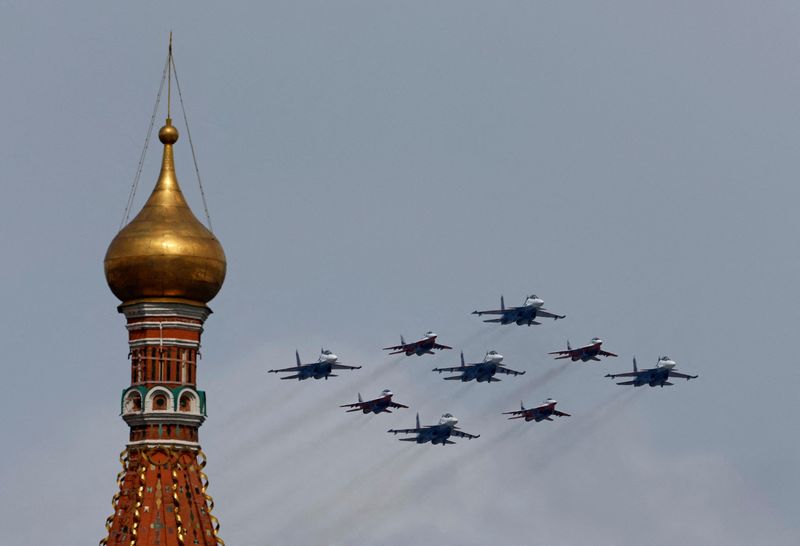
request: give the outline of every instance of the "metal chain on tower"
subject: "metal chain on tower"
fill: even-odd
[[[171,54],[168,54],[164,67],[150,123],[138,164],[136,173],[131,188],[124,212],[123,218],[120,225],[119,230],[121,230],[128,222],[135,195],[141,175],[147,151],[159,106],[171,60]]]
[[[183,99],[173,55],[170,53],[169,61],[171,62],[172,70],[175,80],[185,124],[189,143],[197,178],[202,200],[204,210],[209,230],[213,233],[213,229],[205,194],[200,174],[189,126]]]

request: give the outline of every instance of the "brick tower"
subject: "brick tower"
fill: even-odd
[[[220,291],[226,272],[225,254],[218,240],[194,215],[186,203],[175,174],[173,148],[179,133],[168,118],[158,134],[163,147],[162,167],[155,188],[139,214],[117,234],[109,246],[104,263],[106,279],[112,291],[122,302],[117,309],[126,317],[129,342],[130,386],[121,392],[121,415],[130,428],[129,442],[120,457],[122,469],[117,478],[119,489],[112,501],[114,512],[106,521],[108,535],[99,544],[110,546],[177,546],[225,544],[217,535],[219,524],[212,514],[213,502],[206,492],[208,481],[203,469],[207,461],[199,445],[198,430],[206,417],[206,395],[197,386],[197,368],[204,322],[211,312],[206,304]]]

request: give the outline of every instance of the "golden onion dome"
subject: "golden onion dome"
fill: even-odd
[[[224,282],[226,271],[226,259],[222,246],[213,234],[194,216],[179,187],[174,168],[173,145],[178,139],[178,132],[169,118],[159,132],[159,139],[164,145],[161,171],[153,192],[137,216],[119,232],[109,245],[104,261],[105,276],[111,291],[123,302],[152,298],[178,298],[205,304],[215,297]]]

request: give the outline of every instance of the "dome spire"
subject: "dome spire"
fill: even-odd
[[[179,133],[169,116],[169,91],[168,87],[168,118],[157,134],[164,147],[160,173],[152,193],[137,216],[117,234],[109,246],[104,263],[107,282],[113,293],[124,303],[142,299],[159,298],[177,298],[205,304],[217,294],[225,278],[226,268],[225,254],[219,241],[195,216],[188,205],[179,186],[175,170],[173,145],[178,141]],[[172,66],[172,47],[170,38],[168,65]]]

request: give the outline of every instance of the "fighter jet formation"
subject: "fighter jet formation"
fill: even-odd
[[[467,363],[461,350],[459,366],[433,368],[433,372],[453,374],[443,378],[448,381],[494,383],[502,381],[495,375],[522,376],[528,371],[511,369],[503,363],[504,356],[495,350],[488,350],[480,362]],[[476,439],[481,435],[463,432],[457,425],[458,419],[446,411],[437,424],[421,426],[418,412],[414,428],[387,430],[392,434],[413,434],[400,440],[420,444],[447,445],[456,443],[450,438]],[[501,295],[500,309],[475,311],[471,314],[498,316],[483,322],[503,325],[540,325],[539,318],[563,319],[567,316],[549,312],[543,307],[544,301],[536,295],[526,297],[522,306],[507,308]],[[658,360],[655,367],[639,370],[634,356],[632,371],[605,375],[610,378],[631,378],[616,384],[637,387],[646,385],[663,387],[673,385],[670,379],[677,378],[689,380],[699,376],[676,371],[676,361],[662,355]],[[362,366],[341,364],[337,355],[323,348],[317,361],[302,365],[298,350],[295,351],[296,366],[292,367],[268,370],[269,373],[290,373],[280,379],[326,379],[337,376],[335,370],[358,370]],[[573,348],[567,340],[567,349],[549,352],[557,360],[568,359],[574,362],[602,362],[601,357],[615,357],[619,355],[602,349],[603,339],[594,336],[588,344]],[[410,406],[394,402],[392,390],[384,389],[378,398],[364,400],[359,392],[357,402],[340,405],[348,412],[360,412],[365,415],[391,413],[393,409],[406,409]],[[420,356],[432,354],[437,350],[449,350],[453,348],[436,342],[439,335],[429,330],[421,339],[409,343],[401,336],[399,345],[382,348],[391,355]],[[568,417],[572,415],[555,409],[557,401],[549,397],[542,404],[528,409],[521,400],[519,410],[501,412],[511,420],[522,419],[526,422],[554,421],[553,417]]]

